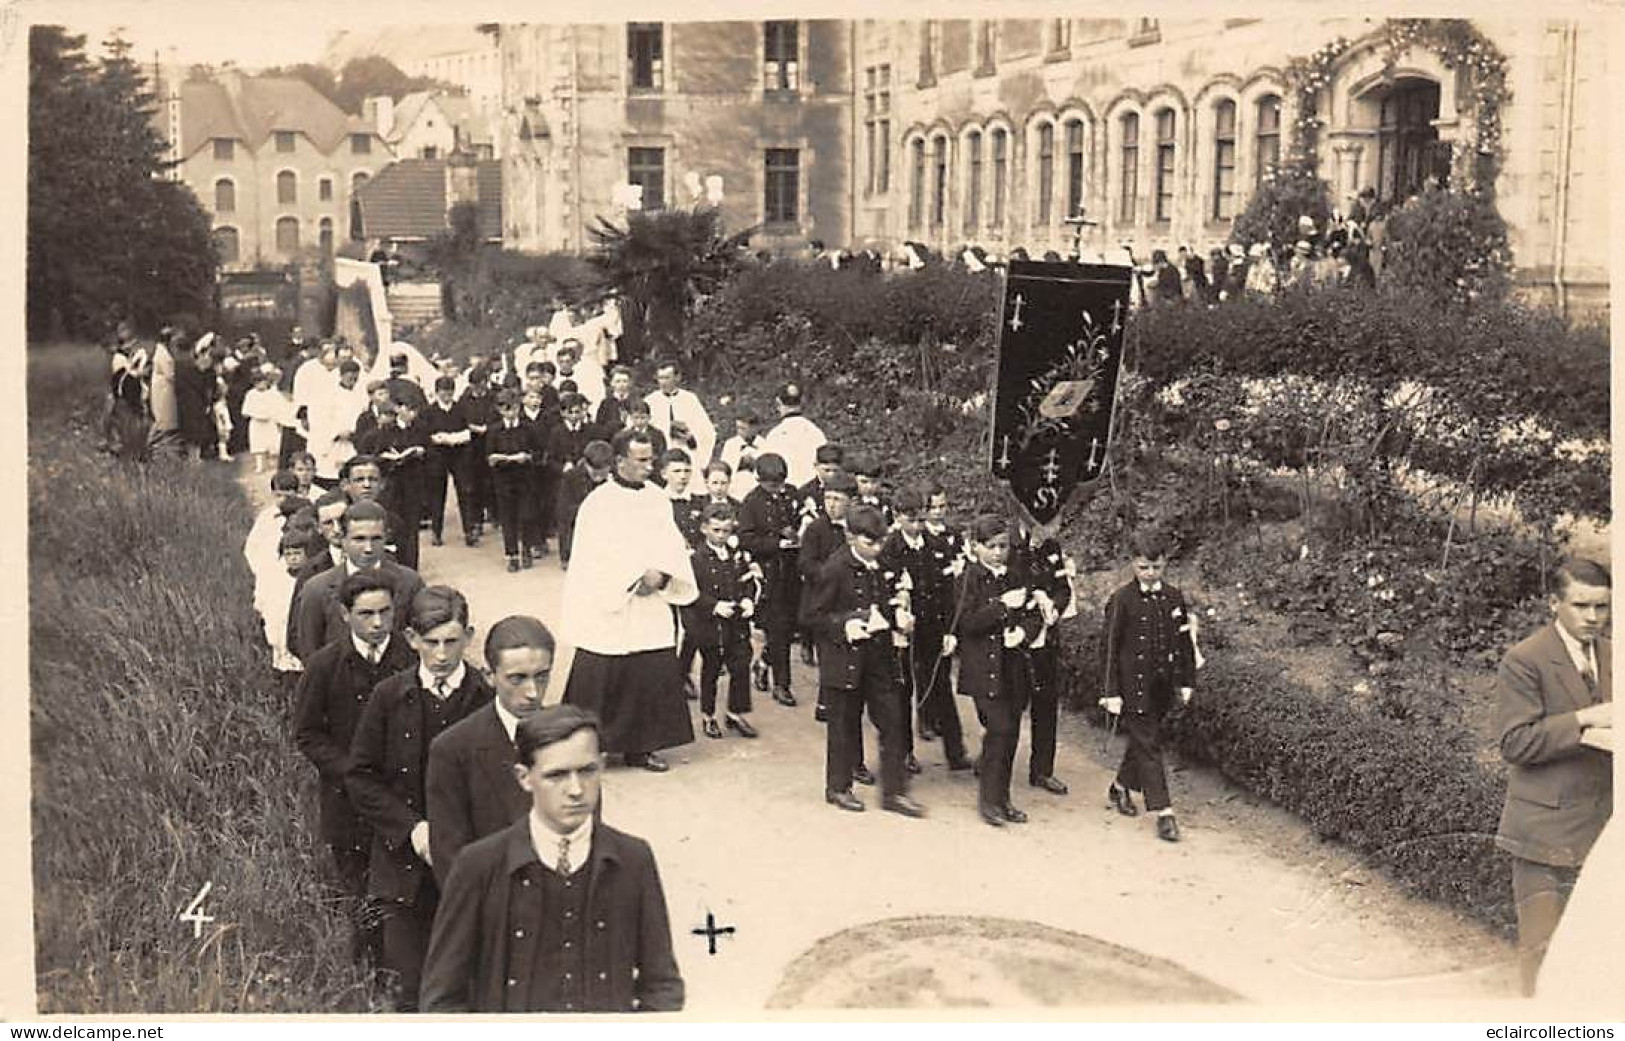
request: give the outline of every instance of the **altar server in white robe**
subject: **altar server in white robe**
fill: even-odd
[[[787,471],[786,483],[792,488],[799,488],[811,481],[815,475],[816,451],[828,441],[822,430],[802,414],[803,400],[800,384],[789,382],[781,386],[774,399],[781,418],[761,441],[758,454],[775,453],[785,460]]]
[[[657,390],[645,397],[650,409],[650,425],[662,432],[670,448],[683,448],[690,453],[693,473],[689,493],[703,497],[707,494],[703,473],[713,456],[716,445],[716,430],[702,403],[694,393],[680,387],[680,375],[675,362],[664,361],[656,369]],[[673,435],[673,428],[678,425],[687,431],[687,436]]]
[[[606,753],[623,755],[627,764],[662,773],[669,767],[658,751],[693,742],[693,732],[677,662],[674,608],[693,602],[698,594],[689,548],[677,526],[666,493],[647,483],[654,465],[654,446],[646,433],[627,429],[613,437],[614,474],[583,501],[562,594],[561,637],[577,648],[562,700],[599,713],[601,746]]]

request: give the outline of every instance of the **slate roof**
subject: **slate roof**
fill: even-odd
[[[304,134],[318,151],[329,154],[344,143],[351,132],[371,132],[371,127],[359,117],[349,115],[301,79],[290,77],[245,77],[181,83],[181,158],[189,158],[216,137],[236,139],[257,152],[276,131],[292,131]]]
[[[446,159],[401,159],[379,170],[358,192],[363,234],[369,238],[416,240],[431,238],[447,230]],[[476,172],[479,226],[482,239],[501,241],[501,161],[479,161]]]

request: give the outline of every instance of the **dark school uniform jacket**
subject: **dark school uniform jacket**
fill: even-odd
[[[515,779],[516,748],[505,730],[492,699],[438,736],[430,745],[426,781],[427,818],[430,823],[430,846],[434,873],[443,890],[459,851],[472,842],[502,829],[528,812],[532,801]]]
[[[1105,612],[1104,657],[1105,696],[1122,696],[1124,712],[1162,714],[1170,706],[1169,697],[1176,688],[1195,686],[1195,664],[1188,603],[1180,590],[1164,582],[1146,593],[1136,579],[1125,584],[1108,600]]]
[[[799,526],[798,503],[794,492],[783,486],[774,494],[759,485],[746,495],[739,511],[737,533],[741,547],[750,553],[763,571],[763,603],[758,605],[758,625],[794,625],[799,607],[800,576],[798,571],[799,547],[784,548],[780,546],[783,531],[788,528],[794,540]]]
[[[829,558],[814,578],[804,622],[818,640],[818,666],[821,687],[851,691],[859,688],[869,669],[884,669],[892,683],[899,679],[892,635],[897,631],[896,599],[900,591],[900,573],[880,566],[868,567],[849,548]],[[890,628],[871,634],[867,639],[856,642],[848,641],[844,626],[849,619],[869,620],[873,610],[877,610]]]
[[[698,593],[696,600],[679,609],[684,627],[696,644],[703,646],[718,646],[728,637],[748,641],[750,621],[737,612],[729,619],[714,614],[718,602],[731,601],[737,605],[748,599],[756,609],[761,598],[761,570],[743,548],[724,548],[726,560],[704,541],[692,551],[692,562]]]
[[[584,1012],[681,1011],[685,998],[684,986],[671,945],[669,915],[654,856],[647,843],[601,823],[594,826],[586,878]],[[525,884],[538,866],[527,815],[501,831],[468,846],[448,876],[428,949],[422,984],[423,1012],[503,1012],[509,985],[510,934],[517,900],[540,900],[539,886]]]
[[[413,667],[382,681],[374,690],[356,726],[346,783],[353,807],[371,827],[373,839],[369,868],[369,893],[380,898],[415,901],[425,883],[432,884],[433,872],[418,856],[411,845],[411,833],[417,823],[428,819],[426,783],[430,744],[443,730],[435,730],[429,706],[435,694],[422,687],[418,668]],[[494,691],[476,669],[466,666],[460,685],[449,693],[441,716],[445,730],[490,701]]]
[[[400,636],[392,635],[379,664],[371,665],[358,653],[347,629],[344,635],[309,656],[297,690],[294,726],[294,744],[317,768],[320,778],[320,831],[323,841],[343,849],[368,849],[368,828],[358,817],[348,797],[345,780],[351,765],[351,752],[356,726],[374,688],[387,677],[416,665],[418,659]]]
[[[1026,655],[1026,644],[1037,635],[1039,622],[1035,610],[1008,607],[1000,598],[1008,591],[1022,587],[1022,577],[1014,567],[1006,567],[1000,576],[979,562],[970,562],[965,565],[954,594],[957,611],[950,624],[957,641],[956,653],[959,657],[958,690],[961,695],[998,699],[1002,694],[1007,670],[1012,667],[1012,658]],[[1006,648],[1004,640],[1006,630],[1021,628],[1025,638],[1015,648]]]

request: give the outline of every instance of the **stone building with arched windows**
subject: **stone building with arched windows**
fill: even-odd
[[[948,251],[972,242],[1000,254],[1021,245],[1033,256],[1070,250],[1080,214],[1085,250],[1131,244],[1135,253],[1222,245],[1263,177],[1298,141],[1299,96],[1287,76],[1292,61],[1341,39],[1315,98],[1315,156],[1340,210],[1364,187],[1386,202],[1400,203],[1432,177],[1447,185],[1473,164],[1457,160],[1483,146],[1471,79],[1422,42],[1396,45],[1377,18],[1052,19],[1048,18],[503,26],[497,34],[503,57],[505,243],[530,250],[587,248],[584,229],[596,214],[615,215],[614,185],[635,183],[655,206],[686,200],[678,186],[720,175],[729,226],[761,225],[758,245],[783,249],[817,238],[832,248],[892,247],[912,239]],[[1494,191],[1509,228],[1518,279],[1528,292],[1567,307],[1605,307],[1608,283],[1606,27],[1599,23],[1501,17],[1471,23],[1506,59],[1507,101],[1498,112],[1501,162]]]

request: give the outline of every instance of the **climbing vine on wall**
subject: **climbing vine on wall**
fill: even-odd
[[[1375,45],[1383,56],[1384,75],[1391,74],[1404,52],[1419,47],[1435,53],[1445,67],[1463,76],[1461,101],[1473,123],[1472,140],[1456,142],[1453,152],[1452,181],[1470,192],[1491,191],[1501,166],[1503,151],[1503,113],[1510,96],[1507,80],[1507,60],[1500,50],[1469,21],[1461,19],[1389,19],[1377,30]],[[1285,73],[1295,106],[1290,124],[1286,163],[1313,172],[1318,165],[1319,100],[1331,83],[1335,66],[1354,44],[1340,36],[1309,55],[1291,59]]]

